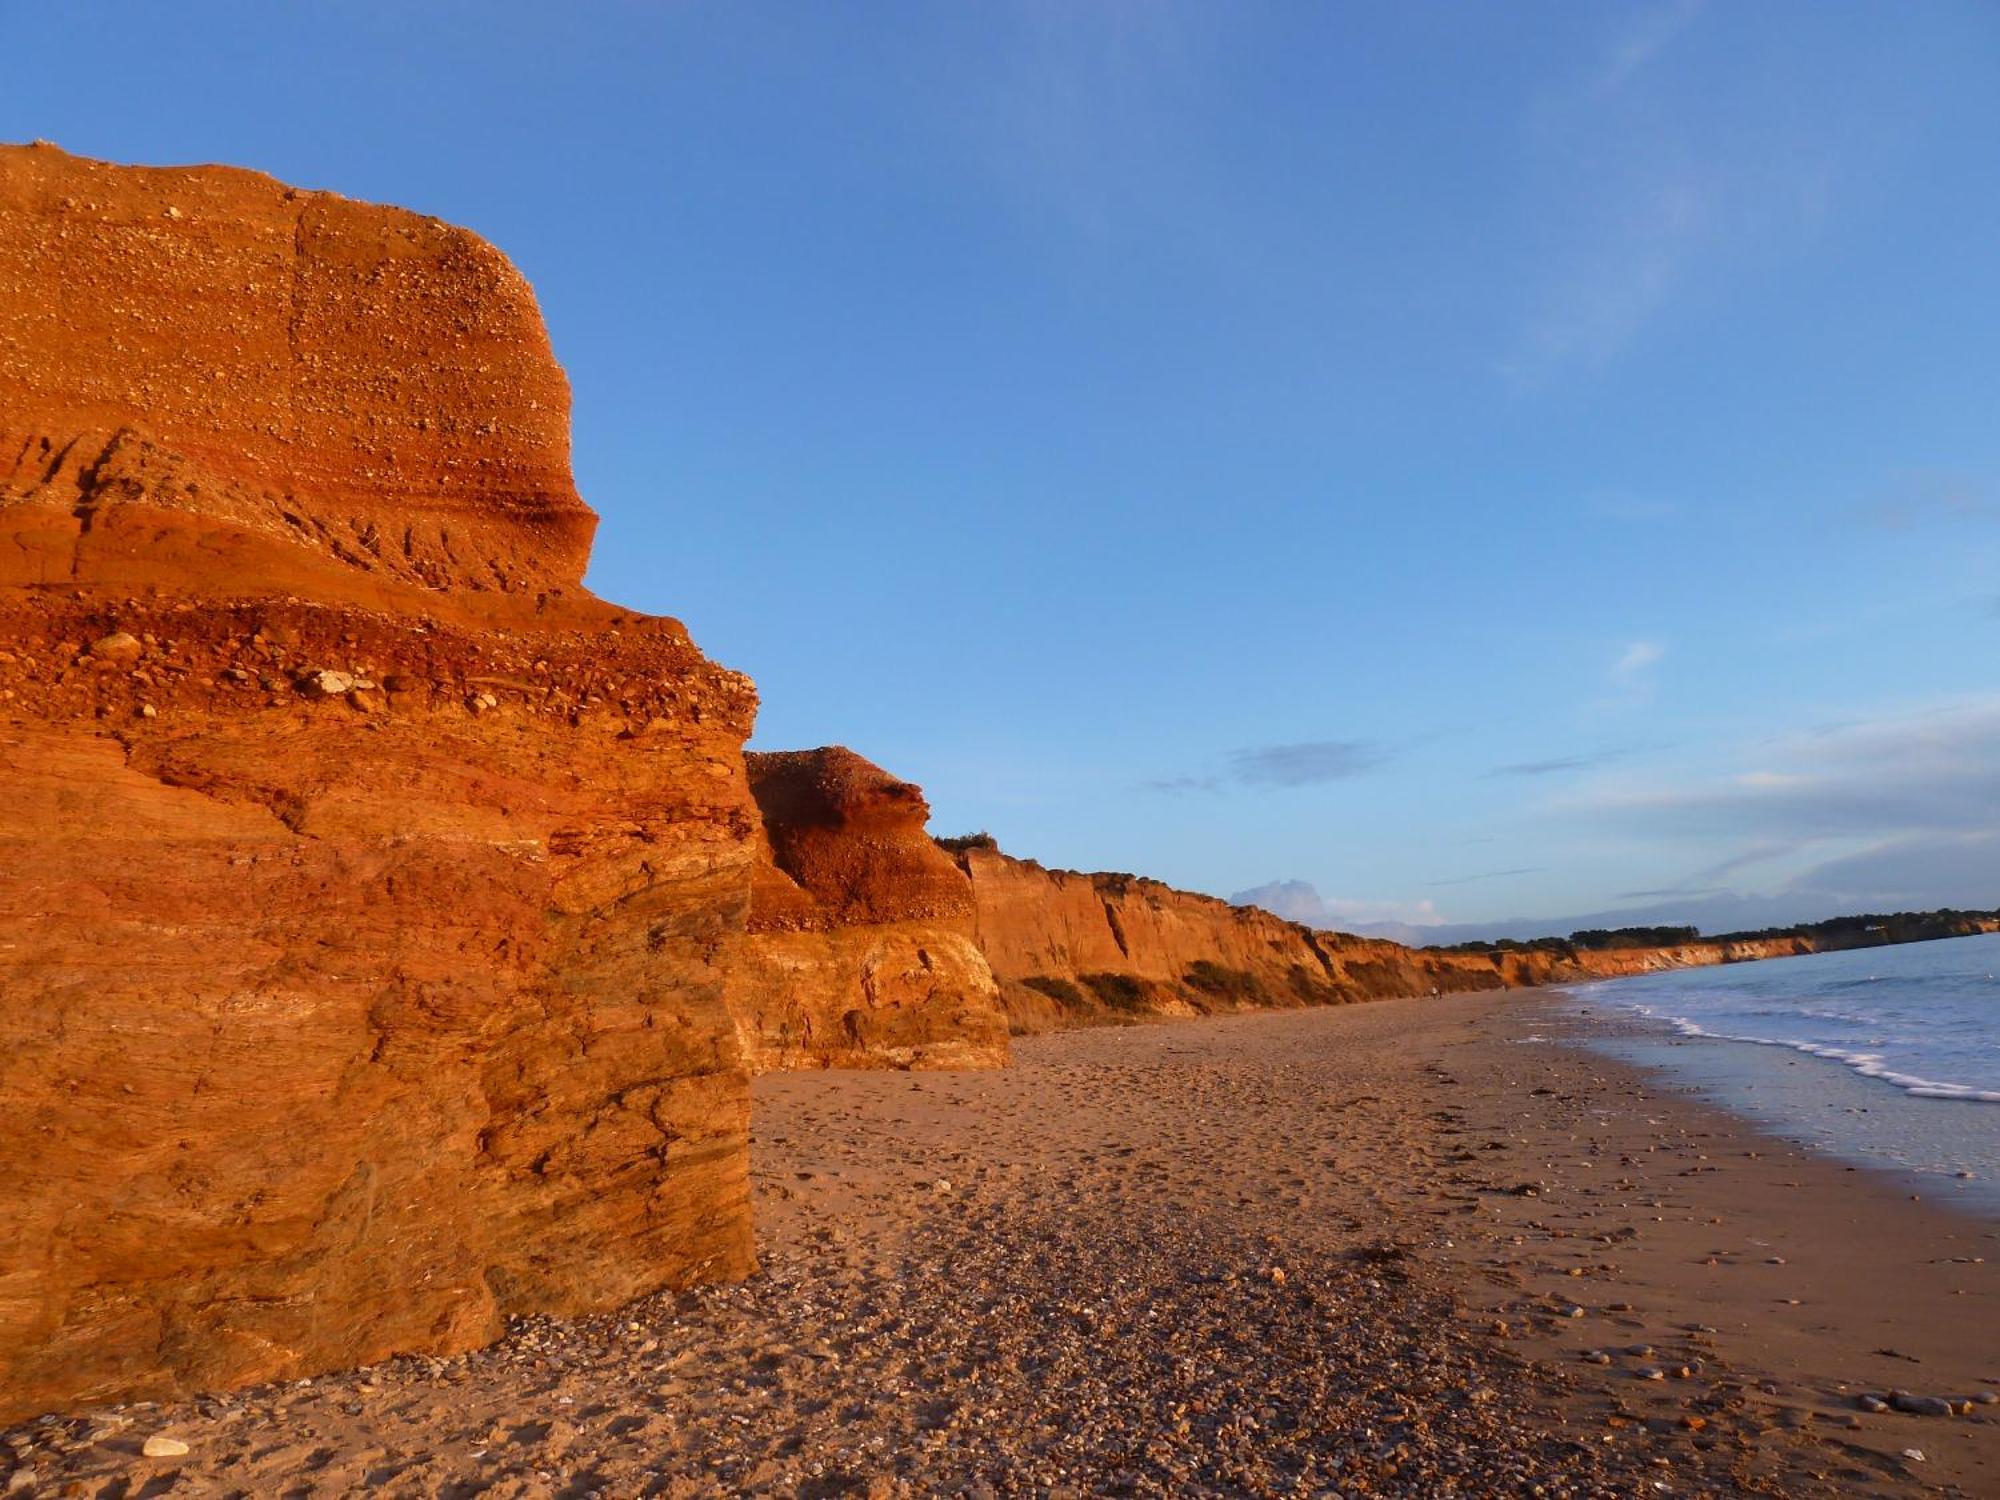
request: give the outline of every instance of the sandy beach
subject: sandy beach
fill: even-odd
[[[2000,1224],[1911,1199],[1907,1184],[1805,1155],[1691,1099],[1668,1081],[1550,1039],[1575,1022],[1546,995],[1406,1001],[1027,1037],[999,1073],[784,1073],[757,1081],[755,1163],[761,1274],[749,1283],[657,1297],[598,1320],[522,1322],[501,1345],[457,1359],[412,1358],[313,1382],[23,1424],[0,1437],[7,1495],[178,1496],[1098,1495],[1990,1495],[1999,1490],[2000,1330],[1993,1290]],[[1965,1405],[1949,1416],[1866,1408],[1896,1390]],[[163,1437],[186,1453],[144,1456]]]

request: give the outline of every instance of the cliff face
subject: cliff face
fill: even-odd
[[[1026,1030],[1124,1017],[1192,1014],[1542,985],[1814,951],[1798,938],[1562,954],[1535,950],[1487,954],[1447,953],[1304,927],[1254,907],[1241,907],[1130,875],[1058,872],[986,848],[961,849],[957,861],[972,885],[977,942],[993,967],[1013,1026]]]
[[[0,583],[63,583],[80,572],[108,586],[178,588],[187,570],[372,603],[382,583],[528,595],[576,586],[585,568],[595,518],[576,495],[568,467],[569,395],[527,283],[498,252],[472,234],[419,215],[292,189],[260,174],[225,168],[141,169],[84,161],[49,147],[0,149],[0,484],[8,498],[0,540]]]
[[[716,958],[748,913],[759,822],[739,751],[755,709],[749,681],[706,662],[676,622],[622,614],[577,589],[592,521],[568,482],[565,386],[526,288],[498,254],[462,230],[225,170],[130,171],[16,147],[0,151],[0,993],[0,1420],[65,1404],[178,1393],[485,1341],[516,1311],[598,1309],[664,1284],[748,1271],[747,1076]]]
[[[756,1070],[836,1066],[952,1067],[1001,1065],[1006,1059],[1007,1025],[989,965],[972,940],[972,891],[964,876],[924,831],[929,812],[920,791],[843,748],[747,756],[750,783],[763,817],[748,931],[728,946],[726,996],[748,1059]]]

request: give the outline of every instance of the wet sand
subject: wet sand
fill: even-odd
[[[15,1494],[411,1496],[1300,1494],[1803,1495],[2000,1494],[2000,1405],[1946,1417],[1862,1410],[1862,1398],[1896,1389],[1959,1400],[2000,1392],[1999,1224],[1911,1201],[1905,1185],[1800,1153],[1628,1066],[1551,1041],[1564,1013],[1545,997],[1513,995],[1383,1003],[1027,1038],[1004,1073],[794,1073],[757,1082],[755,1167],[765,1274],[746,1285],[659,1296],[602,1319],[526,1322],[496,1348],[166,1407],[135,1407],[15,1428],[0,1438],[0,1473]],[[185,1456],[143,1457],[153,1435],[187,1443]]]

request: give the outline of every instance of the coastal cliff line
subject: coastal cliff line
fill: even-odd
[[[1134,876],[1051,871],[976,841],[933,841],[922,790],[844,749],[746,753],[758,701],[750,679],[706,658],[678,620],[619,608],[582,587],[596,521],[570,477],[569,389],[528,284],[497,250],[463,229],[227,167],[120,168],[41,146],[0,147],[0,783],[0,1350],[0,1419],[305,1376],[410,1352],[455,1353],[493,1341],[515,1315],[601,1312],[653,1291],[753,1273],[748,1133],[752,1074],[785,1069],[1000,1067],[1012,1033],[1159,1017],[1519,987],[1814,951],[1788,936],[1638,950],[1445,952],[1322,931]]]
[[[1055,870],[1001,853],[988,838],[946,840],[972,887],[978,944],[992,967],[1016,1031],[1163,1017],[1585,982],[1660,971],[1794,956],[1866,944],[1867,932],[1834,938],[1797,933],[1700,940],[1661,946],[1582,948],[1567,943],[1511,944],[1476,950],[1423,948],[1308,927],[1252,906],[1240,906],[1133,875]],[[1970,916],[1921,926],[1911,936],[1931,938],[2000,930],[2000,917]]]

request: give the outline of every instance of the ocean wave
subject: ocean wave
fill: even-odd
[[[1856,1051],[1815,1042],[1713,1031],[1686,1017],[1661,1013],[1648,1006],[1634,1007],[1650,1017],[1665,1020],[1684,1036],[1784,1048],[1843,1064],[1861,1075],[1893,1085],[1911,1096],[1960,1102],[2000,1104],[2000,1091],[1962,1084],[1928,1079],[1888,1068],[1879,1053]]]

